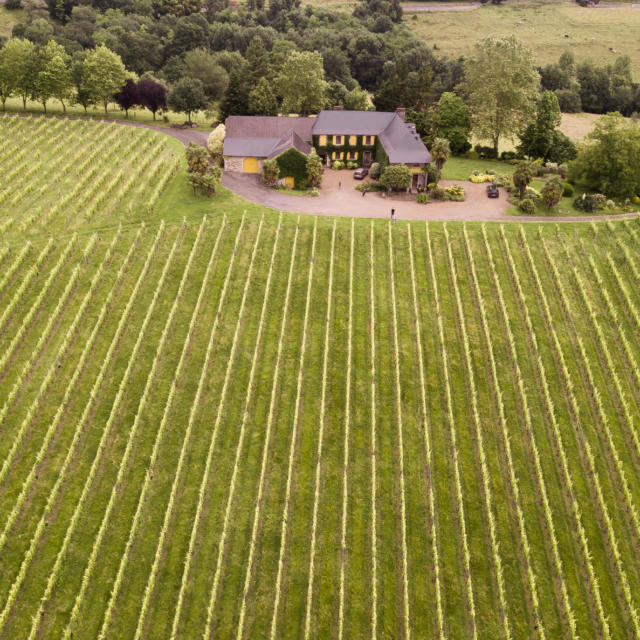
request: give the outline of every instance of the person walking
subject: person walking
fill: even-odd
[[[366,185],[365,187],[363,187],[362,192],[362,196],[363,198],[366,194],[367,190]]]
[[[391,220],[394,225],[395,223],[395,210],[393,207],[391,210]]]
[[[341,188],[341,181],[339,181],[338,185],[339,191]]]

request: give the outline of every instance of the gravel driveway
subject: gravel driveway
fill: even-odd
[[[486,186],[481,184],[462,183],[467,190],[467,198],[465,202],[431,202],[427,205],[419,204],[413,199],[388,198],[383,193],[375,192],[368,193],[364,196],[354,188],[359,183],[352,178],[353,172],[325,170],[322,187],[318,197],[295,196],[265,188],[255,175],[225,173],[222,184],[239,195],[253,202],[266,205],[276,209],[299,213],[352,217],[385,218],[390,217],[391,208],[395,208],[397,219],[420,220],[498,220],[506,218],[504,214],[509,205],[502,192],[500,199],[489,199],[486,195]],[[455,183],[450,181],[440,181],[443,186]]]

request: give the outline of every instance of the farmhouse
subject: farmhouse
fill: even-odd
[[[427,175],[426,171],[432,157],[417,133],[413,124],[405,122],[405,109],[398,109],[394,112],[348,111],[337,108],[323,111],[316,117],[301,117],[230,116],[226,122],[226,134],[223,150],[225,170],[248,173],[259,173],[264,159],[276,159],[280,168],[280,174],[291,187],[303,179],[305,161],[313,146],[329,167],[333,161],[353,162],[359,166],[367,167],[374,161],[384,165],[405,163],[414,173],[412,188],[426,188]]]

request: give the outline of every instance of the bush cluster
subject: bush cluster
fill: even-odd
[[[583,193],[582,195],[575,198],[572,205],[578,210],[588,213],[595,213],[600,210],[603,210],[607,208],[607,199],[605,195],[598,193],[593,194]]]

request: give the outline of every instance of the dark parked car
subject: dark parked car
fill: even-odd
[[[361,180],[365,178],[368,174],[368,169],[363,167],[359,168],[354,171],[354,179]]]
[[[487,196],[490,198],[499,198],[499,191],[498,187],[494,184],[489,184],[487,187]]]

